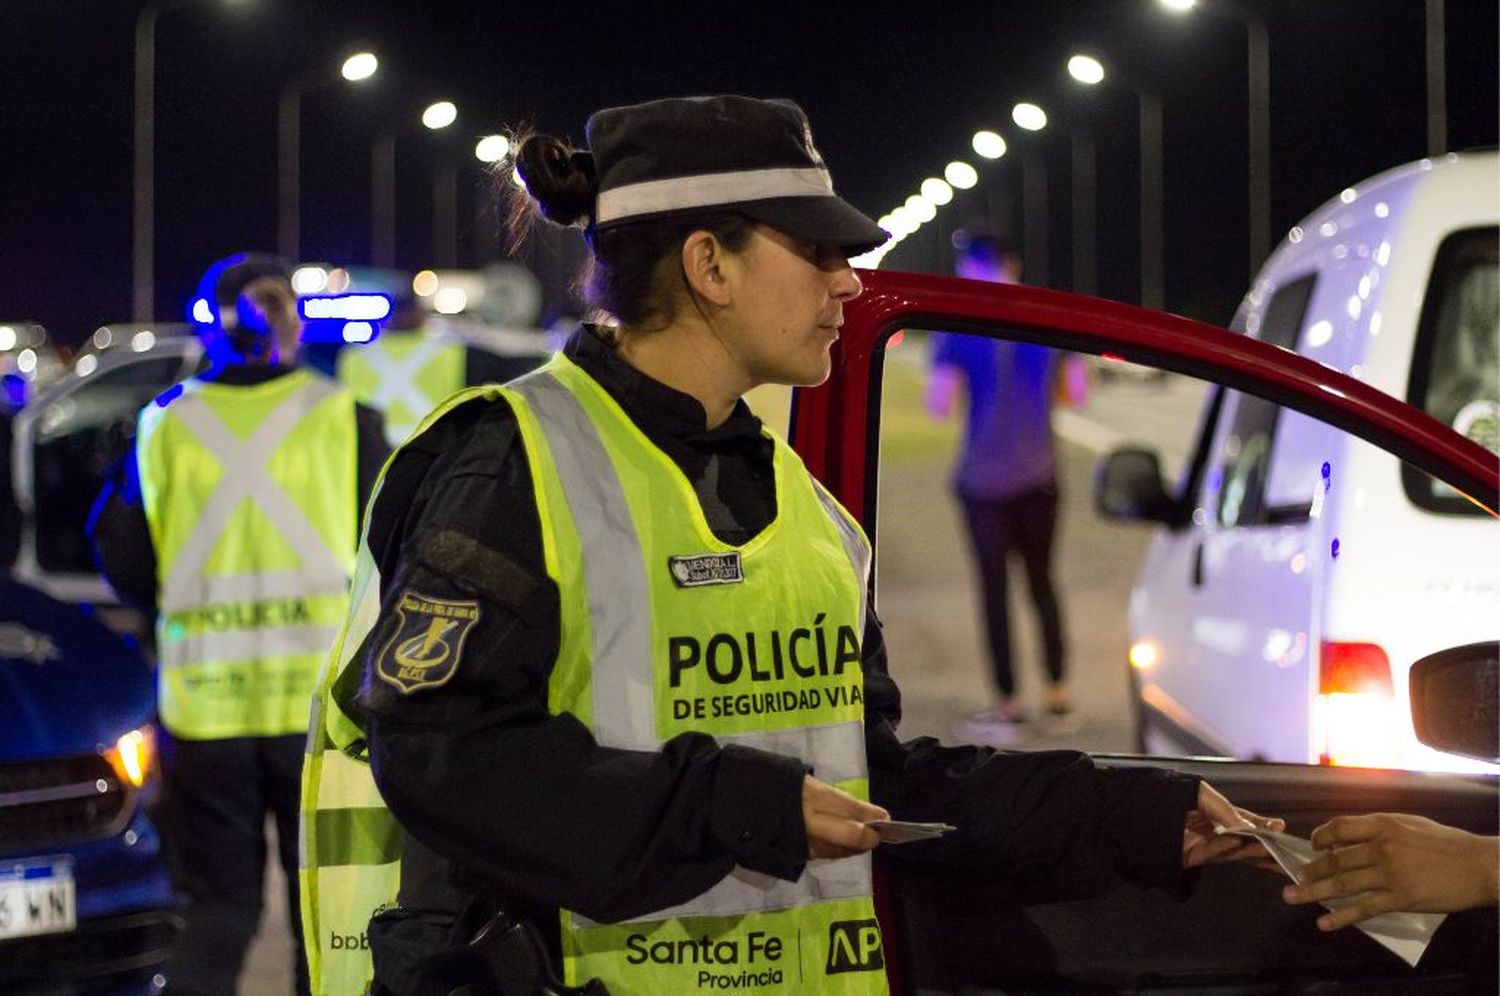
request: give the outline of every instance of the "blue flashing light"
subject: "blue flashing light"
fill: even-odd
[[[337,320],[368,323],[384,321],[392,312],[392,301],[389,295],[375,293],[351,293],[334,295],[310,295],[299,299],[299,311],[304,320]]]
[[[194,299],[190,307],[189,316],[193,322],[203,325],[212,325],[215,321],[212,305],[205,297],[199,297]]]
[[[0,377],[0,404],[18,410],[23,407],[29,394],[28,385],[25,379],[13,373],[7,373]]]
[[[356,344],[369,342],[376,336],[376,330],[374,325],[367,321],[349,321],[344,323],[341,335],[344,342]]]
[[[168,388],[155,398],[155,404],[161,408],[165,408],[184,392],[184,385],[180,383]]]

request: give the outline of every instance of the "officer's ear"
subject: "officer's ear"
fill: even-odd
[[[684,241],[681,252],[681,266],[687,288],[700,300],[718,307],[726,307],[733,299],[733,279],[735,274],[735,258],[712,232],[699,229],[689,234]]]

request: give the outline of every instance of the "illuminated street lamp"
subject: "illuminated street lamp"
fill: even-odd
[[[1013,122],[1019,127],[1027,131],[1041,131],[1046,127],[1048,119],[1044,110],[1036,104],[1028,102],[1021,102],[1014,105],[1011,113]]]
[[[328,84],[324,71],[320,69],[298,75],[282,89],[278,107],[278,252],[288,260],[296,260],[300,254],[300,105],[302,94]],[[339,69],[342,79],[349,82],[360,82],[370,79],[378,70],[378,59],[372,52],[353,53],[343,61]]]
[[[1082,84],[1092,86],[1103,82],[1106,74],[1102,63],[1094,57],[1084,54],[1075,54],[1068,60],[1067,67],[1069,75],[1075,80]]]
[[[953,187],[944,180],[936,178],[926,178],[919,187],[922,197],[934,205],[939,207],[950,203],[954,197]]]
[[[478,161],[488,164],[494,164],[506,158],[510,152],[510,141],[506,136],[498,134],[482,136],[477,142],[474,148],[474,156]]]
[[[978,174],[974,167],[964,161],[955,161],[949,163],[944,169],[944,179],[954,188],[962,190],[972,189],[978,183]]]
[[[974,134],[971,143],[972,147],[976,154],[988,160],[995,160],[1004,156],[1007,150],[1007,144],[1002,136],[993,131],[982,130]]]
[[[372,147],[372,265],[385,268],[394,267],[395,245],[395,150],[397,137],[410,132],[410,128],[388,127],[377,134]],[[430,130],[440,130],[453,124],[457,117],[457,107],[450,101],[443,100],[429,104],[421,114],[421,123]]]

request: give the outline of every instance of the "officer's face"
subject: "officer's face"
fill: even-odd
[[[289,283],[282,277],[268,275],[260,277],[245,286],[240,293],[236,306],[240,324],[266,335],[274,341],[282,358],[289,358],[295,354],[300,339],[301,322],[297,312],[295,295]]]
[[[841,250],[800,240],[770,227],[758,224],[749,244],[737,257],[735,299],[722,324],[727,342],[753,383],[815,385],[826,379],[830,370],[829,351],[843,322],[843,304],[861,294],[862,287]]]

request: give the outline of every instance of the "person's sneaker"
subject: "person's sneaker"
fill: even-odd
[[[1080,715],[1069,705],[1048,706],[1042,717],[1042,724],[1044,731],[1050,735],[1068,735],[1078,732],[1082,724]]]
[[[970,716],[954,725],[955,737],[965,742],[995,746],[1011,746],[1024,739],[1026,719],[1023,713],[1014,709],[1003,712],[995,707]]]

